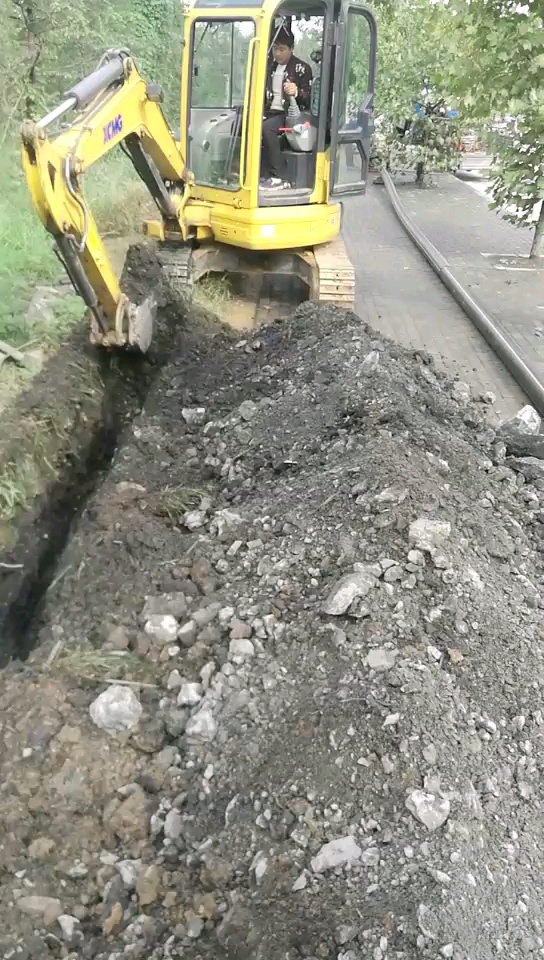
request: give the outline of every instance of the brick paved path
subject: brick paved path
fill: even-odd
[[[497,261],[500,256],[528,256],[532,237],[530,229],[520,229],[505,221],[489,208],[487,199],[469,185],[447,175],[437,177],[438,187],[422,191],[407,184],[399,187],[399,196],[408,214],[449,262],[453,273],[483,307],[492,315],[536,376],[544,383],[544,269],[531,270],[532,264],[526,260],[512,265],[526,269],[496,269],[508,265]]]
[[[492,391],[498,399],[493,410],[501,418],[511,415],[527,400],[522,391],[416,249],[396,218],[389,204],[384,188],[371,186],[365,197],[346,200],[344,204],[344,237],[356,271],[356,312],[377,330],[408,347],[424,349],[433,354],[441,367],[468,382],[476,395]]]

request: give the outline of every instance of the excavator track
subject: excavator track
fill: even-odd
[[[189,301],[192,299],[193,285],[192,256],[192,247],[187,244],[172,244],[166,243],[159,246],[158,255],[166,281],[175,294]]]
[[[348,309],[353,308],[355,296],[355,272],[342,239],[338,238],[333,241],[306,251],[299,251],[292,254],[281,253],[277,255],[267,255],[268,267],[274,273],[276,268],[281,275],[291,271],[308,284],[310,299],[338,304]],[[207,272],[199,258],[198,265],[194,259],[192,247],[188,244],[167,243],[159,245],[158,255],[167,283],[175,294],[188,301],[192,299],[195,279]],[[207,249],[215,254],[216,260],[210,257],[207,263],[213,269],[228,273],[234,270],[243,274],[249,269],[248,281],[255,279],[255,261],[248,267],[241,252],[226,248],[219,244],[210,244]],[[263,276],[268,272],[263,262]],[[203,254],[201,249],[196,255]],[[290,255],[291,263],[286,260]],[[248,289],[253,286],[249,282]]]
[[[315,247],[313,251],[317,270],[317,282],[318,292],[317,299],[321,302],[329,302],[341,305],[346,308],[353,308],[355,297],[355,272],[344,243],[340,237],[329,243]]]

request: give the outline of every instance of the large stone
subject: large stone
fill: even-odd
[[[17,899],[17,906],[20,911],[28,915],[42,918],[47,925],[51,924],[62,914],[62,910],[60,900],[50,897],[44,896],[32,895]]]
[[[508,457],[505,464],[523,475],[527,481],[532,482],[539,480],[544,480],[544,460],[532,456],[528,457],[518,457],[520,458]]]
[[[450,812],[450,802],[446,799],[424,791],[419,789],[415,789],[409,794],[406,800],[406,806],[410,813],[431,832],[435,831],[445,823],[449,816]]]
[[[169,644],[174,642],[177,636],[178,630],[178,624],[176,619],[170,614],[163,615],[159,614],[149,616],[151,617],[146,621],[144,629],[146,634],[157,643],[162,644]]]
[[[351,573],[344,576],[336,583],[323,607],[324,613],[331,616],[340,616],[346,613],[355,599],[367,596],[376,584],[376,577],[367,569],[361,565],[357,565],[358,569]]]
[[[215,738],[217,731],[217,724],[210,710],[206,708],[202,708],[199,712],[189,719],[186,726],[186,734],[189,738],[206,742],[211,741]]]
[[[445,541],[451,536],[451,525],[449,522],[436,520],[429,518],[419,518],[410,524],[409,531],[409,538],[416,548],[420,550],[430,552],[442,546]]]
[[[183,823],[182,818],[178,810],[174,809],[170,810],[166,816],[164,824],[164,834],[167,839],[174,841],[180,838],[182,833]]]
[[[366,664],[373,670],[382,671],[386,671],[390,669],[394,666],[397,655],[397,651],[384,648],[377,648],[369,651],[365,659]]]
[[[533,436],[539,433],[541,425],[541,418],[536,410],[530,405],[526,405],[518,411],[514,417],[504,421],[500,424],[497,432],[499,436]]]
[[[183,682],[180,689],[177,700],[177,706],[196,706],[202,698],[202,684],[195,682]]]
[[[314,873],[320,874],[328,870],[334,869],[342,866],[351,865],[360,861],[362,853],[360,848],[352,836],[348,836],[334,840],[324,845],[316,856],[311,860],[311,867]]]
[[[138,725],[143,712],[140,702],[131,688],[118,684],[113,684],[104,691],[94,700],[89,709],[91,718],[96,725],[112,736],[132,730]]]
[[[255,654],[255,650],[254,645],[251,640],[241,638],[231,640],[229,646],[229,659],[239,664],[243,663],[247,659],[252,658]]]

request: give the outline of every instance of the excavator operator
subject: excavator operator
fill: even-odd
[[[280,141],[281,134],[280,129],[285,126],[286,114],[292,97],[301,111],[309,110],[311,99],[312,71],[309,65],[294,55],[293,51],[295,43],[293,34],[283,25],[276,33],[273,40],[269,62],[266,86],[262,130],[262,149],[261,188],[277,189],[292,186],[287,180],[287,170],[285,159],[282,155]]]

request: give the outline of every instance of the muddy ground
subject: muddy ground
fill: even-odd
[[[435,371],[430,357],[414,355],[381,338],[349,312],[306,304],[291,318],[240,339],[190,323],[180,330],[174,359],[164,367],[148,396],[144,411],[128,428],[110,470],[77,521],[35,631],[36,650],[25,664],[15,663],[0,678],[1,784],[0,906],[3,957],[138,958],[317,960],[486,960],[544,955],[544,918],[540,888],[544,864],[542,758],[544,476],[540,459],[512,458],[486,418],[487,408]]]

